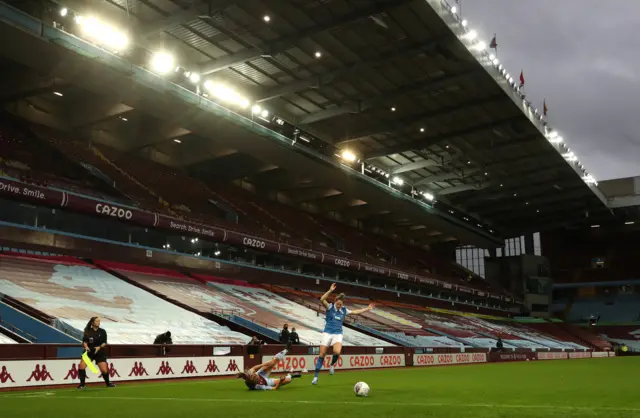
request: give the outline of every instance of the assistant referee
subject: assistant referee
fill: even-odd
[[[107,334],[105,330],[99,327],[101,322],[99,317],[92,317],[87,324],[84,330],[83,341],[83,346],[89,358],[97,364],[107,387],[115,387],[115,384],[110,382],[106,353],[104,349],[107,344]],[[86,369],[87,365],[82,358],[79,367],[79,374],[80,384],[77,389],[85,389]]]

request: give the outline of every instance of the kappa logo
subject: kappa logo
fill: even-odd
[[[79,373],[79,369],[77,368],[75,363],[73,363],[71,368],[68,372],[64,379],[65,380],[70,380],[68,379],[74,380],[78,379]],[[90,378],[88,374],[86,377],[87,381]]]
[[[144,367],[142,362],[135,362],[133,367],[129,375],[130,376],[134,376],[139,377],[144,375],[148,376],[148,374],[145,368]]]
[[[169,361],[162,361],[161,365],[156,375],[163,375],[174,374],[174,373],[169,363]]]
[[[53,379],[51,375],[47,370],[46,365],[42,365],[36,364],[34,371],[32,372],[30,376],[27,380],[27,382],[29,382],[33,379],[38,382],[42,381],[46,381],[48,379],[52,381],[53,381]]]
[[[108,371],[110,376],[110,378],[114,378],[115,376],[120,377],[121,377],[118,372],[113,363],[110,363],[110,366]],[[146,374],[146,371],[145,372]]]
[[[629,333],[629,334],[634,336],[635,338],[640,339],[640,329],[636,329],[638,330],[635,330]]]
[[[218,372],[220,371],[214,360],[209,360],[209,362],[205,371],[205,373],[213,373]]]
[[[240,371],[234,359],[230,359],[229,362],[228,366],[226,369],[227,372],[232,371],[230,372],[236,371]]]
[[[7,370],[6,366],[2,366],[0,373],[0,383],[4,384],[5,383],[8,381],[10,381],[13,383],[15,383],[11,375]]]
[[[185,365],[181,373],[182,374],[189,374],[198,373],[192,361],[187,360]]]

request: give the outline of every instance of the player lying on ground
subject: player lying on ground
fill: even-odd
[[[330,374],[333,375],[335,365],[338,360],[341,353],[343,337],[343,325],[346,315],[358,315],[371,310],[375,307],[375,304],[371,304],[366,308],[351,311],[344,307],[344,293],[339,294],[335,299],[333,304],[328,303],[327,299],[336,288],[336,284],[334,282],[330,288],[320,299],[326,310],[325,318],[326,324],[322,335],[322,339],[320,346],[319,356],[315,366],[315,374],[311,384],[317,384],[318,380],[318,376],[323,364],[328,347],[332,347],[333,353],[330,369]]]
[[[290,373],[281,378],[270,378],[270,374],[274,367],[276,367],[279,362],[283,360],[291,345],[289,342],[286,349],[280,352],[272,359],[266,362],[253,367],[250,369],[237,374],[237,378],[243,379],[249,390],[276,390],[292,381],[292,379],[301,377],[301,374],[294,374]]]

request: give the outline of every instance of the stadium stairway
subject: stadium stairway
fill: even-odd
[[[9,297],[3,294],[0,303],[0,315],[4,324],[20,329],[26,334],[22,337],[32,343],[64,343],[75,344],[79,343],[79,339],[74,338],[53,327],[49,324],[18,309],[21,304]],[[31,335],[32,339],[27,338],[27,335]],[[6,302],[10,302],[11,306]]]
[[[275,331],[254,321],[249,320],[237,315],[227,315],[223,313],[214,312],[213,314],[218,318],[226,319],[241,327],[244,327],[250,331],[246,334],[260,336],[268,340],[272,340],[269,342],[278,343],[279,341],[279,334]]]
[[[10,324],[4,322],[0,316],[0,343],[2,343],[2,338],[5,337],[12,341],[14,343],[37,343],[37,338],[14,326]]]
[[[163,294],[154,290],[135,280],[131,279],[124,274],[108,266],[111,264],[96,260],[84,260],[115,277],[170,303],[195,314],[226,327],[234,331],[247,335],[253,335],[257,333],[263,339],[269,343],[279,343],[277,336],[274,340],[272,333],[265,334],[251,327],[241,321],[234,321],[232,317],[228,315],[222,315],[211,312],[203,312],[174,299],[170,298]]]

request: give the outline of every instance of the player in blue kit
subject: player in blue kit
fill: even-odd
[[[319,357],[315,366],[315,374],[311,384],[315,385],[318,381],[318,376],[323,364],[328,347],[332,347],[333,353],[330,369],[330,374],[333,375],[335,365],[339,358],[342,349],[343,333],[343,325],[346,315],[358,315],[373,309],[375,305],[371,304],[366,308],[351,311],[344,307],[344,293],[339,294],[335,299],[333,304],[328,303],[327,299],[336,288],[336,284],[334,282],[330,288],[320,299],[326,310],[325,320],[326,322],[320,345]]]

